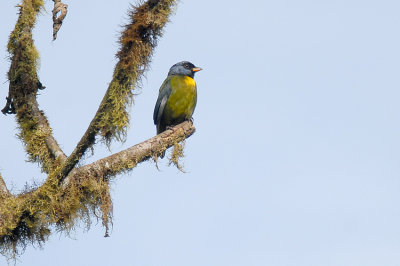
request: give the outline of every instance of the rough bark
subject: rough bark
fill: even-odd
[[[53,40],[56,40],[58,31],[59,31],[62,25],[63,21],[67,14],[68,5],[61,2],[61,0],[53,0],[54,2],[54,7],[52,11],[53,27]]]

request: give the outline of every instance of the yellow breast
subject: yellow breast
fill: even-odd
[[[171,93],[166,106],[168,114],[171,119],[187,119],[191,117],[194,111],[196,105],[197,97],[196,84],[193,78],[186,76],[174,76],[171,80]]]

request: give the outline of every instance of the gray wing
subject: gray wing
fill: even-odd
[[[169,76],[163,83],[159,91],[159,95],[156,103],[153,115],[153,120],[156,125],[158,124],[160,120],[169,97],[171,93],[170,80]]]

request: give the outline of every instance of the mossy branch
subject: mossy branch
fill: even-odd
[[[136,167],[138,164],[151,158],[157,158],[163,151],[188,138],[196,131],[191,121],[186,121],[170,129],[169,129],[158,135],[141,143],[135,145],[123,151],[119,152],[90,164],[73,170],[65,180],[64,185],[69,184],[73,180],[91,177],[100,177],[108,179],[110,177]]]
[[[114,139],[121,141],[125,140],[126,133],[129,123],[129,114],[128,109],[133,101],[133,91],[138,84],[150,61],[150,58],[164,27],[176,4],[176,0],[149,0],[139,6],[133,7],[129,13],[130,23],[126,25],[121,37],[119,41],[121,46],[117,54],[118,61],[115,67],[112,81],[110,83],[107,91],[95,115],[86,131],[74,150],[63,166],[60,178],[61,182],[66,177],[79,161],[87,149],[91,147],[95,142],[96,135],[101,134],[104,141],[108,144]]]
[[[28,244],[35,244],[40,245],[46,241],[51,232],[51,227],[68,234],[74,228],[76,219],[85,222],[88,229],[90,227],[92,215],[102,220],[107,232],[111,222],[112,208],[112,203],[109,191],[109,187],[108,180],[92,178],[88,178],[79,183],[77,182],[71,183],[63,189],[58,186],[58,180],[54,175],[50,175],[44,184],[37,188],[29,190],[14,197],[2,197],[0,205],[0,253],[9,258],[14,258],[23,251]]]
[[[29,243],[41,244],[46,241],[51,232],[50,228],[54,226],[57,230],[67,233],[74,228],[76,219],[82,220],[90,227],[91,215],[102,219],[107,234],[112,215],[112,204],[108,186],[110,178],[133,168],[138,164],[151,158],[155,158],[166,149],[193,135],[195,129],[191,121],[186,121],[152,138],[125,150],[85,166],[73,170],[61,186],[55,175],[50,175],[44,184],[39,187],[13,197],[1,197],[0,205],[0,251],[3,255],[14,256]]]
[[[66,157],[54,138],[52,134],[52,130],[43,112],[39,109],[36,97],[38,90],[44,88],[39,80],[37,73],[37,66],[39,58],[39,54],[35,47],[32,35],[32,30],[36,21],[36,17],[42,8],[44,4],[42,0],[23,0],[19,8],[19,16],[16,25],[9,38],[8,49],[11,56],[11,62],[10,69],[8,73],[9,85],[9,94],[5,108],[2,110],[4,114],[11,113],[16,113],[20,131],[19,137],[24,143],[31,162],[40,162],[43,172],[48,173],[60,163],[65,161]]]

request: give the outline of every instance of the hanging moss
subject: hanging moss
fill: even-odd
[[[23,251],[28,243],[35,243],[40,246],[47,239],[51,232],[52,226],[58,231],[62,231],[68,234],[75,226],[77,220],[83,221],[89,229],[92,217],[102,219],[107,234],[111,223],[112,213],[112,203],[109,191],[109,186],[108,181],[98,177],[93,176],[89,176],[81,180],[73,180],[64,190],[59,186],[57,178],[51,177],[42,185],[37,188],[32,188],[32,191],[25,191],[17,197],[3,197],[0,206],[0,248],[1,253],[8,257],[14,258]]]
[[[184,165],[181,161],[181,160],[184,156],[184,153],[185,141],[182,141],[182,142],[174,144],[171,154],[168,159],[169,159],[169,165],[173,164],[174,165],[178,168],[177,169],[184,173],[185,173],[184,166]]]

